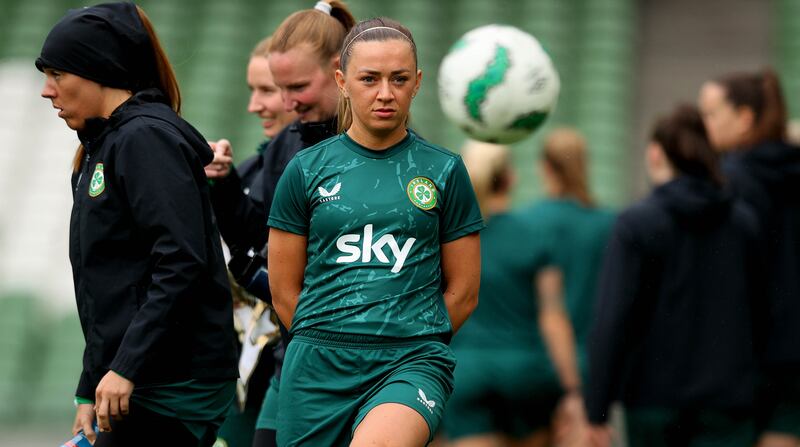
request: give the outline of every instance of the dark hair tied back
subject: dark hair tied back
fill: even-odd
[[[652,136],[652,140],[660,145],[671,164],[679,173],[696,177],[705,178],[721,185],[722,179],[718,164],[718,156],[712,148],[700,113],[693,105],[680,105],[669,115],[661,119],[656,123]]]

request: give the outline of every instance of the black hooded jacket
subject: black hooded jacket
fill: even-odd
[[[746,205],[728,200],[720,189],[708,180],[682,176],[655,189],[650,196],[622,213],[615,224],[606,253],[598,288],[595,322],[588,340],[590,376],[585,395],[588,417],[593,424],[606,422],[610,402],[620,400],[628,407],[654,406],[681,409],[748,409],[753,401],[756,374],[754,313],[761,282],[754,274],[762,263],[755,215]]]
[[[109,119],[91,118],[79,135],[86,155],[72,181],[74,200],[70,228],[70,252],[78,309],[86,344],[77,396],[94,400],[96,386],[110,368],[137,385],[175,382],[190,379],[230,379],[238,377],[232,323],[232,303],[218,234],[215,224],[203,167],[214,157],[204,138],[171,110],[159,90],[149,89],[137,93],[115,110]]]
[[[800,369],[800,288],[800,149],[781,142],[767,142],[749,149],[732,153],[723,159],[723,171],[727,177],[732,193],[741,198],[756,210],[762,227],[765,241],[770,322],[767,328],[764,362],[768,368],[787,368]]]

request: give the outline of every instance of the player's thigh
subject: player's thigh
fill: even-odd
[[[396,403],[383,403],[370,410],[355,430],[351,447],[383,446],[388,447],[410,447],[425,446],[428,442],[430,435],[428,424],[419,412],[405,405]]]

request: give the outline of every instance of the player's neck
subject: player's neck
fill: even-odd
[[[362,128],[354,123],[346,132],[350,138],[360,145],[372,150],[385,150],[395,145],[404,139],[408,133],[405,127],[400,127],[387,132],[386,134],[377,134]]]

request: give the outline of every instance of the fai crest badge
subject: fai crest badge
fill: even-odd
[[[90,197],[96,197],[100,195],[105,189],[104,172],[104,168],[103,163],[97,163],[93,174],[90,181],[89,189],[88,193]]]
[[[433,182],[429,179],[425,177],[415,177],[407,184],[407,194],[412,203],[417,207],[423,210],[429,210],[435,207],[437,203],[437,191]]]

